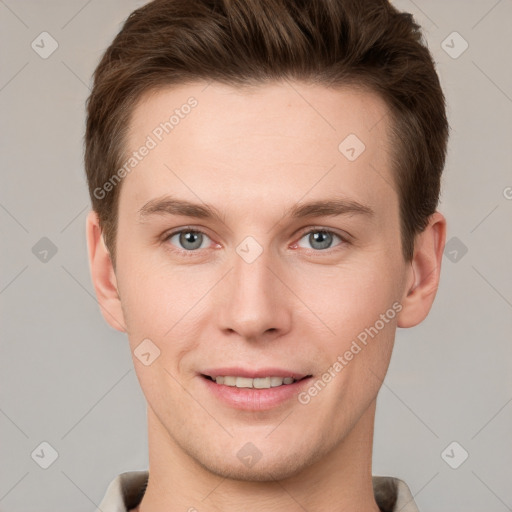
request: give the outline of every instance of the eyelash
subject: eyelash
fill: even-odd
[[[318,254],[324,253],[327,254],[332,254],[333,251],[339,250],[350,244],[349,239],[332,230],[322,227],[313,227],[308,229],[300,234],[300,236],[294,244],[295,246],[305,236],[314,233],[323,232],[337,237],[342,241],[336,246],[322,250],[314,249],[305,249],[308,253],[312,252]],[[162,240],[164,242],[168,242],[174,235],[182,233],[191,232],[204,235],[209,238],[210,238],[205,232],[199,229],[191,227],[184,227],[165,234],[163,235]],[[200,251],[199,249],[191,250],[180,249],[174,246],[170,250],[188,257],[193,257],[198,255]]]

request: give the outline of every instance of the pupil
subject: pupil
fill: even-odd
[[[312,233],[310,236],[310,242],[313,247],[314,247],[314,243],[319,243],[319,247],[317,246],[316,248],[324,249],[329,247],[330,243],[330,239],[331,235],[328,233],[324,231],[317,231],[319,232]]]
[[[200,233],[190,231],[181,234],[180,238],[180,242],[185,248],[192,249],[196,249],[201,246]],[[191,244],[192,246],[187,247],[187,244]]]

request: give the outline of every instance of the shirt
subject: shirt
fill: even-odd
[[[139,505],[145,492],[149,475],[149,471],[131,471],[122,473],[115,478],[109,485],[105,495],[99,507],[102,512],[127,512]],[[412,495],[406,483],[398,478],[382,476],[372,476],[372,480],[375,499],[382,512],[419,512]]]

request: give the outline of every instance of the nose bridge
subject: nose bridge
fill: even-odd
[[[235,331],[240,335],[246,338],[256,339],[268,332],[280,332],[287,329],[290,318],[290,313],[287,307],[283,286],[274,274],[276,265],[273,256],[269,250],[263,248],[253,237],[247,237],[235,250],[230,261],[232,269],[224,283],[222,292],[224,296],[223,305],[219,314],[220,328]]]

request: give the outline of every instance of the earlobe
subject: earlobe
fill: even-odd
[[[436,211],[430,218],[427,227],[416,237],[414,255],[409,268],[409,274],[402,302],[403,307],[397,318],[397,327],[412,327],[422,322],[429,313],[438,289],[442,258],[446,235],[446,220],[442,214]]]
[[[98,302],[100,306],[101,312],[106,322],[115,329],[121,332],[126,332],[125,322],[117,286],[117,281],[109,252],[106,246],[100,229],[98,216],[96,212],[91,210],[88,215],[86,221],[86,232],[88,251],[89,267]]]

